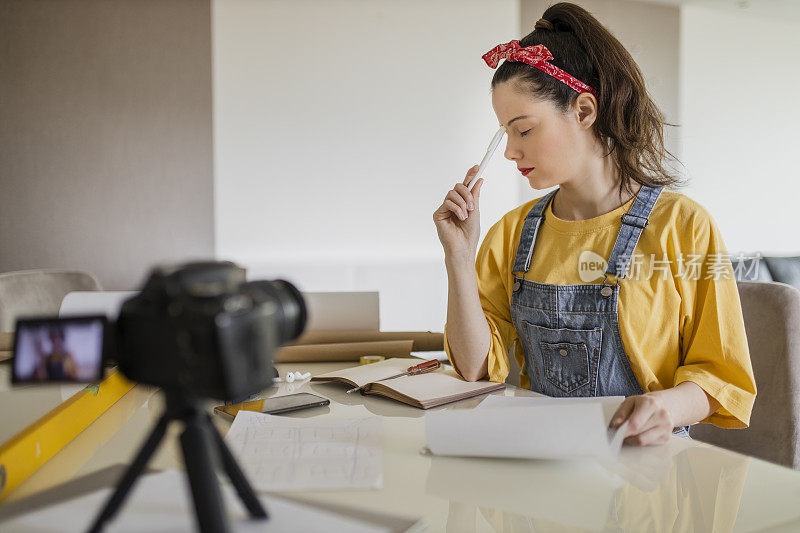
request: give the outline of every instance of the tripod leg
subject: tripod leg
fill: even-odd
[[[253,518],[268,518],[268,514],[257,497],[252,487],[219,433],[209,418],[208,424],[213,435],[215,443],[222,461],[225,471],[238,494]]]
[[[218,480],[214,471],[215,447],[204,418],[202,414],[197,414],[187,420],[186,427],[180,438],[185,462],[191,488],[199,528],[201,532],[206,533],[229,532],[229,528],[219,487]]]
[[[133,462],[124,474],[117,487],[101,512],[96,518],[90,529],[92,533],[101,532],[104,523],[112,518],[120,508],[129,491],[133,488],[136,481],[143,471],[165,434],[169,420],[166,416],[162,416],[137,454]]]

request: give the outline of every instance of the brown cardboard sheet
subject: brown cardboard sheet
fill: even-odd
[[[364,330],[347,330],[325,331],[310,331],[303,334],[289,345],[326,344],[349,343],[410,340],[414,342],[412,351],[443,351],[443,333],[418,331],[412,332],[388,332]]]
[[[387,358],[400,357],[409,357],[413,344],[413,340],[402,340],[398,341],[356,342],[329,344],[312,344],[285,346],[275,353],[274,361],[278,363],[296,362],[358,361],[361,356],[368,355],[381,355]]]

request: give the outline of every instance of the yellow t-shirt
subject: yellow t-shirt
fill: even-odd
[[[738,292],[732,266],[716,223],[702,206],[679,192],[663,190],[651,214],[649,224],[641,234],[626,277],[620,281],[618,316],[621,337],[632,368],[642,388],[647,392],[669,388],[686,381],[693,381],[722,406],[705,421],[721,427],[747,428],[756,392]],[[508,213],[489,230],[477,254],[476,267],[480,301],[491,331],[491,343],[487,362],[490,381],[504,382],[509,374],[509,350],[513,344],[515,356],[521,369],[520,385],[527,388],[530,384],[524,368],[524,350],[510,316],[513,277],[512,270],[524,220],[537,199],[522,205]],[[525,276],[527,280],[556,285],[600,283],[621,224],[621,217],[632,205],[633,199],[609,213],[588,220],[570,221],[555,218],[549,204],[536,239],[531,267]],[[445,327],[445,350],[450,354]]]

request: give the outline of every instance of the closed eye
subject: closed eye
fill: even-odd
[[[520,136],[523,137],[528,134],[531,130],[532,129],[528,129],[528,130],[521,132],[520,131]]]

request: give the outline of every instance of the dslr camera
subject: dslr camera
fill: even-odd
[[[228,401],[252,395],[271,385],[274,374],[272,355],[281,345],[299,336],[305,327],[308,314],[301,294],[291,283],[282,280],[246,282],[244,270],[233,263],[208,261],[153,268],[140,292],[122,304],[116,323],[109,323],[104,316],[89,316],[52,319],[20,319],[17,324],[13,378],[15,382],[46,381],[92,381],[102,377],[103,360],[115,360],[122,373],[131,380],[182,394]]]
[[[245,281],[244,270],[231,262],[197,262],[177,266],[156,268],[150,274],[141,291],[123,303],[115,324],[109,328],[105,316],[18,320],[15,338],[13,380],[17,382],[94,380],[102,377],[103,359],[115,358],[121,371],[130,380],[160,387],[166,400],[165,410],[91,526],[91,533],[99,533],[119,510],[130,490],[164,437],[171,422],[180,421],[184,427],[180,440],[198,526],[202,533],[230,531],[215,472],[217,465],[224,470],[252,518],[267,519],[268,514],[204,409],[201,399],[205,397],[228,401],[252,395],[272,385],[274,374],[272,355],[277,348],[300,335],[306,325],[307,313],[301,293],[287,281]]]

